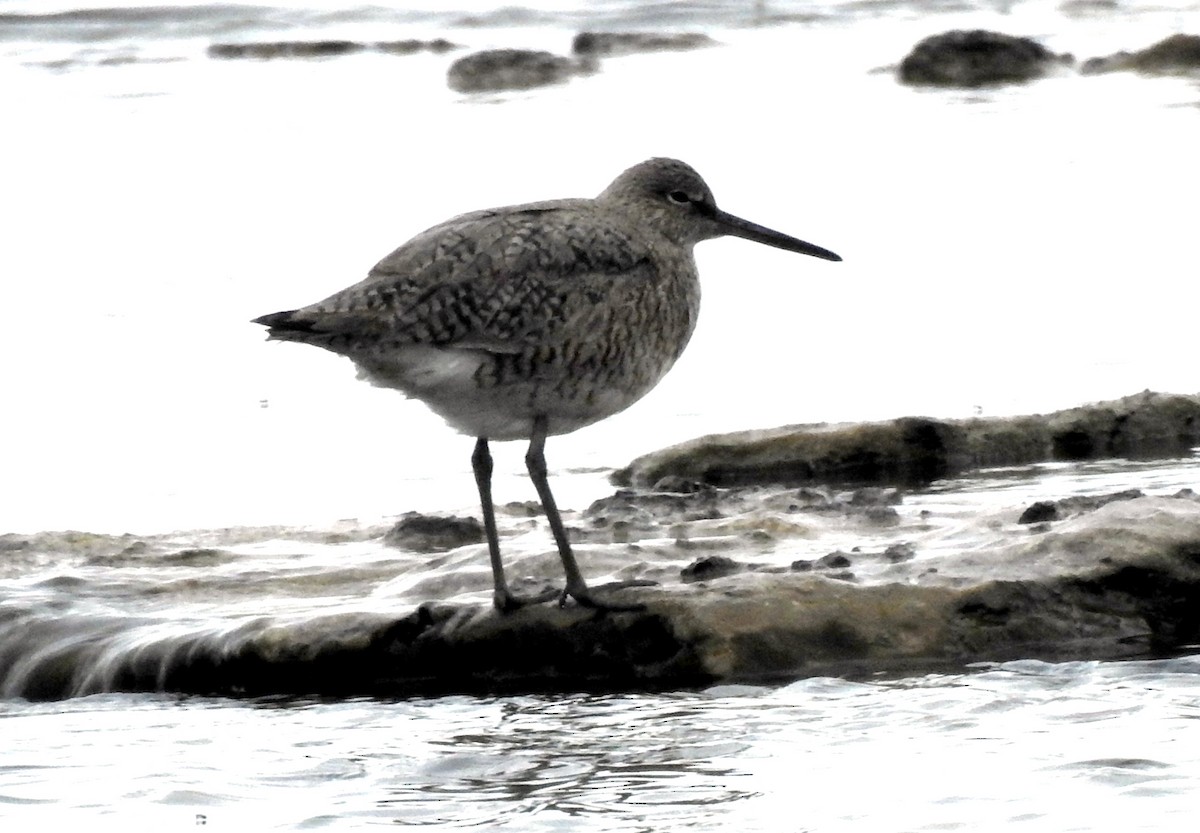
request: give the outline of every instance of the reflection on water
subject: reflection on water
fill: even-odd
[[[107,695],[51,704],[1,703],[0,812],[8,829],[25,829],[36,820],[120,822],[123,829],[177,829],[201,814],[213,829],[361,829],[384,824],[434,829],[644,831],[720,830],[1009,830],[1188,830],[1200,781],[1200,656],[1147,662],[1051,664],[1027,661],[903,680],[857,681],[815,678],[779,688],[733,686],[663,695],[557,696],[325,702],[289,700],[238,702],[206,699]]]
[[[479,821],[494,820],[497,804],[516,814],[575,818],[591,816],[636,818],[642,824],[688,812],[703,816],[703,806],[727,806],[754,795],[743,775],[727,763],[747,748],[748,741],[720,724],[720,715],[712,715],[718,726],[698,719],[695,698],[584,697],[547,700],[522,699],[501,703],[497,721],[487,730],[451,734],[433,741],[430,746],[441,753],[401,786],[394,787],[388,802],[402,809],[408,819],[410,813],[435,817],[445,812],[445,798],[468,799],[467,814],[479,816]]]

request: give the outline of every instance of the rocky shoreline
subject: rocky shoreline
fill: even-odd
[[[1162,655],[1185,650],[1200,637],[1200,501],[1194,494],[1113,501],[1089,513],[1014,535],[992,548],[892,563],[868,581],[811,571],[751,568],[735,574],[626,592],[645,605],[644,611],[609,613],[546,604],[503,615],[486,606],[426,603],[402,618],[331,617],[294,624],[256,625],[215,638],[198,635],[161,640],[115,660],[96,683],[97,691],[160,691],[229,696],[401,696],[477,693],[691,688],[719,683],[764,683],[817,675],[913,674],[976,662],[1021,658],[1098,660]],[[90,692],[64,688],[69,680],[50,676],[21,692],[34,700]]]
[[[1110,493],[1053,495],[969,520],[979,532],[961,537],[962,518],[910,506],[902,488],[882,483],[852,487],[768,482],[718,487],[713,481],[745,480],[739,441],[751,458],[766,434],[775,448],[798,448],[781,438],[812,436],[812,426],[698,440],[637,461],[621,474],[631,483],[657,482],[657,489],[623,489],[568,517],[570,533],[587,564],[617,564],[616,579],[651,578],[657,586],[621,591],[643,611],[607,612],[545,604],[502,615],[485,603],[427,601],[398,616],[345,613],[292,620],[256,619],[226,629],[140,640],[136,651],[114,651],[123,627],[120,621],[92,623],[96,632],[70,655],[46,657],[42,667],[27,670],[17,695],[49,700],[102,691],[158,691],[231,696],[402,696],[465,693],[689,688],[720,683],[761,683],[815,675],[908,674],[1013,658],[1097,660],[1161,655],[1190,650],[1200,639],[1200,496],[1188,487],[1157,495],[1135,488]],[[1128,454],[1175,453],[1191,461],[1200,413],[1198,397],[1147,393],[1042,416],[929,423],[951,465],[872,466],[881,477],[1006,461]],[[431,555],[481,546],[474,519],[409,516],[380,538],[382,545]],[[867,430],[865,426],[815,428],[827,450],[830,435],[858,445],[854,458],[866,459],[864,437],[893,453],[912,420],[900,420]],[[798,543],[825,556],[788,559]],[[790,464],[764,463],[767,471],[800,471]],[[912,454],[926,460],[930,445],[917,443]],[[84,674],[90,652],[103,663]],[[50,637],[27,632],[32,643]]]

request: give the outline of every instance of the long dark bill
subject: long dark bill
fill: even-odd
[[[842,261],[841,257],[833,252],[818,246],[732,215],[718,209],[710,217],[725,228],[728,234],[781,249],[808,255],[832,261]]]

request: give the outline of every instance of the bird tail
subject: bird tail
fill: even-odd
[[[312,319],[301,315],[299,310],[288,310],[269,314],[253,319],[252,323],[263,325],[268,328],[268,338],[273,340],[292,341],[310,341],[319,334],[315,327]]]

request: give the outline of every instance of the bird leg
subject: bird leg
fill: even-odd
[[[479,493],[494,582],[494,591],[493,602],[495,607],[503,612],[513,611],[527,605],[545,602],[558,595],[558,591],[552,590],[533,597],[524,598],[515,596],[508,588],[501,559],[497,529],[491,491],[491,480],[493,465],[486,437],[479,437],[472,458],[472,465]]]
[[[611,611],[643,611],[646,606],[639,604],[620,605],[604,602],[596,598],[586,584],[570,546],[568,537],[549,485],[548,472],[544,455],[544,446],[547,434],[547,420],[545,416],[537,416],[534,421],[533,430],[526,456],[527,469],[536,489],[556,542],[566,577],[566,587],[560,596],[560,605],[565,604],[567,597],[572,597],[582,606]],[[607,583],[602,589],[610,590],[641,586],[652,586],[657,582],[642,580]]]

